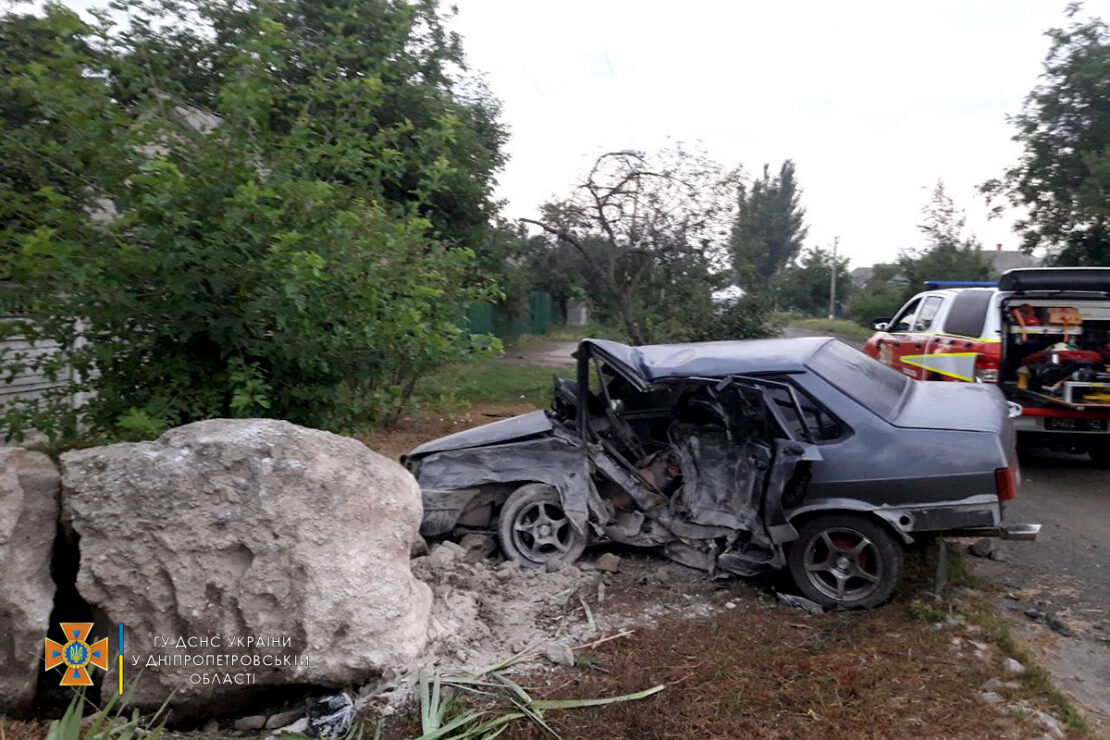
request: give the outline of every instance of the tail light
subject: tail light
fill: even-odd
[[[974,369],[974,377],[978,382],[989,383],[998,383],[1000,358],[992,354],[980,353],[976,355]]]
[[[1020,485],[1020,470],[1017,457],[1015,454],[1008,467],[995,469],[996,492],[1000,501],[1007,501],[1015,499]]]

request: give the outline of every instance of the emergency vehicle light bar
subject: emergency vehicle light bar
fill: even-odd
[[[997,287],[997,281],[950,280],[928,280],[924,282],[927,290],[933,290],[947,288],[980,287]]]

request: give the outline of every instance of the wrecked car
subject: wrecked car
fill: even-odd
[[[468,532],[495,532],[506,557],[530,565],[577,560],[589,544],[612,543],[655,548],[680,563],[705,570],[749,576],[786,568],[803,594],[826,608],[872,608],[890,599],[900,580],[905,545],[936,534],[1035,539],[1040,525],[1003,526],[1003,504],[1016,495],[1020,477],[1006,401],[993,385],[918,383],[832,338],[799,338],[632,347],[606,340],[584,339],[577,348],[577,380],[555,378],[553,408],[503,420],[427,442],[402,457],[423,490],[424,515],[421,531],[426,537],[459,536]]]

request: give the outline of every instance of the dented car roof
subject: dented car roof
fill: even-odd
[[[834,339],[827,337],[807,337],[650,345],[635,347],[608,340],[584,339],[579,346],[588,345],[622,366],[624,371],[647,383],[669,378],[700,377],[718,377],[764,372],[801,372],[806,370],[806,362],[823,346]]]

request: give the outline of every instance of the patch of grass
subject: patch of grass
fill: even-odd
[[[869,328],[864,327],[851,320],[804,317],[800,317],[792,315],[780,315],[777,319],[782,325],[809,331],[843,335],[863,340],[870,338],[874,332]]]
[[[577,326],[569,326],[565,325],[555,327],[541,338],[550,341],[578,341],[584,338],[607,339],[624,343],[629,343],[629,338],[626,331],[617,325],[591,322],[585,325]]]
[[[422,380],[417,386],[416,393],[418,401],[438,407],[445,407],[484,403],[496,403],[513,404],[530,403],[540,409],[551,405],[553,388],[553,374],[571,378],[576,370],[572,367],[530,366],[506,363],[496,360],[482,360],[473,363],[444,369]]]

